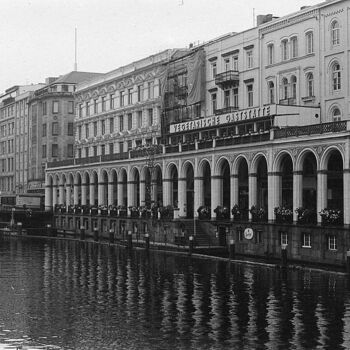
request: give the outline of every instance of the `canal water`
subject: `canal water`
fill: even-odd
[[[350,349],[350,298],[348,278],[344,275],[328,272],[304,270],[284,271],[274,268],[241,264],[229,264],[224,261],[206,260],[166,254],[160,252],[128,251],[122,248],[75,242],[7,239],[0,242],[0,349],[221,349]]]

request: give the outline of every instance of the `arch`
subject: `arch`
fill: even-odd
[[[176,208],[178,208],[178,169],[175,163],[170,163],[168,167],[167,166],[168,178],[170,181],[170,200],[169,202]]]
[[[106,169],[102,169],[100,172],[100,178],[99,189],[97,190],[101,191],[99,204],[102,205],[108,205],[108,174]]]
[[[153,189],[154,193],[153,194],[153,199],[158,205],[162,205],[163,203],[163,185],[162,174],[162,170],[161,166],[157,164],[154,169],[152,173],[152,177]]]
[[[120,205],[126,207],[128,206],[127,189],[127,182],[128,180],[127,171],[124,167],[119,170],[118,179],[120,186],[118,193],[118,205]]]
[[[200,166],[198,170],[198,176],[203,179],[201,183],[202,185],[201,193],[198,194],[200,199],[199,204],[202,205],[209,207],[211,206],[211,171],[211,166],[209,160],[205,159],[200,162]]]
[[[330,30],[331,44],[332,46],[341,44],[340,43],[340,22],[337,20],[339,19],[333,19],[330,23]]]
[[[280,175],[280,183],[279,190],[280,188],[279,197],[279,204],[284,207],[291,209],[293,208],[293,171],[294,167],[293,163],[293,159],[289,153],[285,152],[279,156],[279,167],[278,171]]]
[[[193,218],[194,214],[194,168],[191,162],[187,161],[184,165],[183,169],[186,186],[186,199],[185,197],[186,203],[186,217],[189,218]]]
[[[111,191],[109,191],[109,196],[112,196],[109,199],[111,205],[115,206],[117,205],[118,185],[117,187],[118,181],[118,175],[116,169],[111,169],[111,171],[109,173],[109,183],[110,183],[112,187]]]
[[[220,199],[221,205],[230,209],[231,207],[231,197],[230,199],[231,191],[231,182],[230,177],[231,174],[229,160],[224,157],[223,157],[218,161],[217,165],[217,169],[219,173],[220,181],[219,191],[220,191],[219,195],[221,200]]]

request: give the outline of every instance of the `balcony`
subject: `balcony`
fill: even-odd
[[[225,107],[220,109],[216,109],[215,111],[215,115],[219,115],[233,113],[237,111],[239,109],[238,106],[227,106],[229,107]]]
[[[231,70],[221,73],[217,74],[215,77],[215,84],[223,88],[224,87],[228,86],[237,85],[239,84],[239,73],[240,72]]]

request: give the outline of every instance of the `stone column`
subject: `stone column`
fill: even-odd
[[[155,180],[151,180],[151,199],[153,203],[157,204],[157,181]]]
[[[140,180],[140,192],[139,201],[138,205],[141,206],[145,206],[146,202],[146,184],[145,180]]]
[[[71,204],[71,192],[72,186],[71,184],[67,184],[66,187],[66,209],[68,212],[68,208]]]
[[[79,204],[79,186],[78,184],[74,184],[73,190],[74,192],[73,203],[74,205]]]
[[[108,182],[108,206],[109,206],[113,205],[114,201],[114,185],[113,180],[112,182]]]
[[[136,193],[135,188],[136,182],[134,181],[128,181],[127,184],[127,189],[128,207],[131,206],[136,206],[135,193]]]
[[[280,200],[280,177],[279,173],[269,172],[268,175],[268,220],[270,221],[275,220],[274,209],[275,207],[279,206]]]
[[[181,217],[185,217],[186,215],[185,207],[187,206],[186,189],[186,178],[179,178],[178,181],[178,197],[179,215]]]
[[[231,189],[230,196],[230,202],[231,206],[230,211],[230,218],[232,218],[232,214],[231,210],[235,204],[239,205],[239,189],[238,178],[238,174],[232,174],[230,178],[230,191]]]
[[[295,213],[296,208],[299,208],[303,206],[303,180],[302,171],[294,171],[293,174],[293,221],[297,221],[298,216],[296,212]]]
[[[327,174],[325,170],[319,170],[317,173],[317,222],[321,224],[321,217],[319,214],[319,212],[327,207],[327,201],[328,203],[327,196]]]
[[[349,225],[350,223],[350,175],[350,169],[344,169],[343,180],[343,188],[344,202],[343,206],[344,206],[343,212],[344,224]]]
[[[172,184],[170,179],[163,179],[163,205],[165,206],[169,205],[173,205],[172,197],[171,192],[171,187]]]
[[[90,183],[89,199],[90,205],[94,205],[95,203],[95,188],[94,183]]]
[[[65,185],[63,184],[59,184],[59,193],[58,204],[63,205],[64,203],[64,193]]]
[[[213,211],[218,207],[216,206],[222,205],[222,180],[220,176],[212,176],[211,179],[211,216],[212,218],[216,218],[216,213]]]
[[[257,206],[257,174],[255,173],[250,173],[248,179],[248,203],[249,201],[248,207],[248,211],[253,205],[256,206]],[[249,212],[249,218],[252,219],[252,217],[250,211]]]
[[[50,185],[46,185],[45,188],[45,210],[51,210],[53,208],[52,201],[52,197],[53,187]]]
[[[81,186],[81,203],[82,205],[86,205],[87,203],[87,185],[86,183],[82,183]]]
[[[124,203],[123,199],[123,195],[124,183],[118,181],[117,184],[117,202],[118,206],[123,206],[127,204],[125,203]]]
[[[58,205],[58,198],[57,191],[58,185],[53,185],[52,190],[52,201],[53,209],[57,203]]]
[[[105,205],[108,203],[105,203],[105,183],[103,182],[99,182],[98,185],[98,205]]]
[[[194,180],[194,217],[198,217],[198,211],[197,211],[200,206],[204,205],[204,201],[203,184],[203,177],[195,177]]]

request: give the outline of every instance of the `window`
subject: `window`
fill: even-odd
[[[123,153],[124,151],[124,142],[119,142],[119,153]]]
[[[101,155],[105,155],[105,145],[101,145]]]
[[[226,108],[230,106],[230,90],[225,90],[224,93],[224,108]]]
[[[268,84],[268,103],[273,104],[275,103],[275,89],[274,84],[271,80]]]
[[[97,134],[97,121],[93,122],[93,134],[96,138]]]
[[[313,97],[314,95],[314,80],[313,73],[308,73],[306,77],[307,89],[307,96],[309,97]]]
[[[110,118],[109,119],[109,129],[111,130],[109,130],[111,134],[114,132],[114,118],[112,117]]]
[[[113,154],[114,152],[114,144],[113,143],[109,143],[109,154]]]
[[[74,126],[73,122],[69,122],[68,125],[68,136],[73,136],[74,134],[74,129],[73,124]]]
[[[68,144],[67,147],[67,157],[69,158],[73,158],[73,144]]]
[[[306,54],[310,54],[314,52],[313,41],[313,32],[309,32],[307,33],[306,34]]]
[[[78,111],[78,117],[82,117],[83,116],[82,111],[83,109],[82,104],[79,104]]]
[[[122,107],[124,106],[124,100],[123,91],[120,91],[119,94],[120,104],[119,102],[121,108]]]
[[[225,58],[224,61],[224,69],[226,72],[230,70],[230,58]]]
[[[302,247],[307,248],[311,248],[311,234],[309,233],[303,233],[302,240],[303,238]]]
[[[122,115],[120,116],[119,117],[119,130],[120,132],[124,130],[124,116]]]
[[[274,46],[275,45],[271,44],[270,45],[269,44],[267,48],[268,50],[268,58],[267,56],[268,65],[270,65],[274,63]]]
[[[249,84],[248,86],[247,84],[247,93],[248,107],[252,107],[254,102],[253,99],[253,84]]]
[[[282,99],[286,100],[287,98],[288,100],[288,80],[285,78],[283,78],[282,81]]]
[[[233,108],[234,106],[237,110],[238,108],[238,88],[234,88],[233,91]]]
[[[212,93],[211,96],[211,110],[212,114],[215,114],[217,107],[217,95],[216,93]]]
[[[98,112],[98,102],[96,98],[94,101],[94,114],[97,114]]]
[[[52,134],[53,136],[57,136],[58,134],[58,122],[53,122],[52,125]]]
[[[58,157],[58,144],[52,144],[52,157]]]
[[[215,79],[215,77],[217,74],[217,64],[218,63],[214,62],[210,64],[212,65],[211,66],[212,78]]]
[[[110,110],[114,109],[114,94],[110,94],[109,96],[110,106],[109,105]]]
[[[291,41],[291,58],[296,58],[298,55],[298,42],[297,37],[292,37],[290,41]]]
[[[127,142],[128,151],[130,151],[132,148],[132,142],[133,141],[129,140]]]
[[[89,157],[89,147],[86,147],[84,148],[85,152],[85,158]]]
[[[151,108],[149,109],[148,110],[148,125],[151,126],[153,125],[153,109]]]
[[[86,116],[89,116],[90,114],[89,102],[86,102],[85,105],[86,112]]]
[[[331,41],[332,45],[339,45],[340,41],[340,29],[339,22],[337,21],[333,21],[331,25]]]
[[[47,102],[46,101],[42,103],[42,113],[43,115],[47,115]]]
[[[233,69],[234,71],[238,71],[239,70],[238,67],[238,56],[234,56],[233,59]]]
[[[142,85],[138,85],[137,88],[137,101],[140,102],[142,101]]]
[[[295,76],[292,76],[291,79],[291,97],[294,99],[296,99],[297,93],[297,80]]]
[[[96,158],[97,154],[97,146],[93,146],[93,156],[95,156]]]
[[[78,150],[78,157],[79,159],[82,158],[82,150],[80,147]]]
[[[78,139],[81,140],[82,136],[82,127],[80,124],[78,127]]]
[[[328,249],[331,250],[337,250],[337,239],[335,235],[330,235],[328,238]]]
[[[147,87],[148,93],[148,97],[149,99],[153,99],[154,97],[154,82],[152,81],[153,82],[148,82]]]
[[[43,145],[42,146],[42,158],[46,158],[47,156],[47,145],[45,144]]]
[[[53,101],[52,106],[52,113],[58,113],[59,106],[59,102],[57,101]]]
[[[89,125],[87,124],[85,124],[85,136],[88,140],[89,136]]]
[[[62,85],[61,88],[62,92],[68,92],[69,88],[68,90],[68,85]]]
[[[128,130],[131,130],[132,128],[132,113],[130,113],[127,115],[128,125]]]
[[[132,98],[132,89],[128,89],[128,105],[131,105],[133,103]]]
[[[101,134],[104,135],[105,135],[106,131],[106,122],[105,120],[101,120]]]
[[[338,63],[334,63],[332,67],[332,83],[333,91],[337,91],[341,89],[341,73],[340,66]]]
[[[42,131],[42,136],[45,137],[47,136],[47,124],[45,124],[47,123],[43,124]]]
[[[252,50],[248,50],[246,54],[247,56],[247,68],[252,68],[253,66],[253,52]]]
[[[68,101],[68,113],[70,114],[74,114],[74,101]]]
[[[137,128],[141,128],[142,126],[142,111],[138,111],[137,114]]]
[[[281,242],[281,246],[286,245],[288,245],[288,236],[286,232],[281,232],[280,235]]]
[[[333,121],[340,121],[341,119],[341,114],[340,109],[336,107],[336,108],[333,109],[332,114]]]
[[[104,95],[101,99],[102,108],[102,112],[105,112],[106,110],[106,99]]]
[[[281,43],[281,57],[283,61],[288,59],[288,42],[287,40],[283,40]]]

